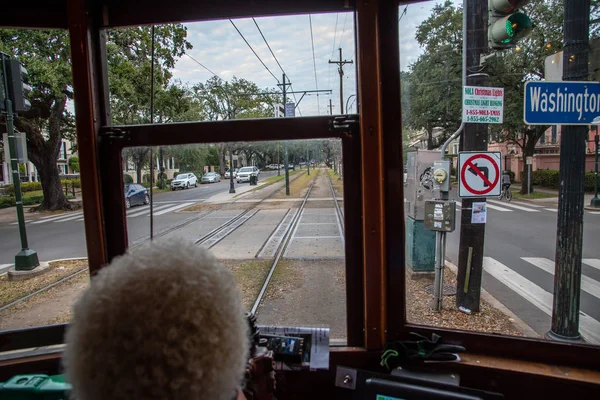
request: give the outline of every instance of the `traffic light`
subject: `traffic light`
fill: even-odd
[[[488,0],[488,41],[490,49],[499,50],[517,47],[515,43],[529,34],[533,28],[533,24],[528,16],[518,9],[526,4],[529,0]]]
[[[23,112],[28,111],[31,107],[31,103],[27,98],[32,89],[29,85],[24,82],[27,76],[27,70],[16,60],[12,59],[10,60],[6,60],[7,74],[7,87],[8,95],[13,104],[13,112]]]

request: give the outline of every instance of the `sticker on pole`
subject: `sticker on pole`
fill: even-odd
[[[459,197],[484,197],[499,196],[501,192],[501,175],[502,171],[501,164],[501,152],[459,152]]]

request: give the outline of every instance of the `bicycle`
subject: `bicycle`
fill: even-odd
[[[509,203],[512,199],[512,191],[510,190],[510,186],[503,186],[501,193],[498,197],[499,200],[502,200],[504,197]]]

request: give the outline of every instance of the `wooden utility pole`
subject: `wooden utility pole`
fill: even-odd
[[[474,312],[479,312],[482,274],[485,230],[485,224],[480,223],[472,224],[472,208],[473,202],[485,202],[485,198],[463,198],[462,205],[457,283],[456,306],[466,308]],[[466,35],[467,45],[466,54],[467,71],[472,71],[480,67],[480,54],[487,54],[488,48],[487,21],[488,17],[487,2],[476,0],[467,0],[464,12],[469,16],[466,27]],[[487,151],[488,129],[488,124],[478,123],[466,123],[462,137],[463,151]],[[467,75],[467,86],[488,86],[489,78],[484,74],[479,74],[471,77]]]
[[[340,77],[340,114],[343,113],[344,108],[343,95],[343,76],[344,74],[343,69],[343,65],[348,64],[353,64],[353,61],[343,60],[342,59],[342,48],[339,48],[339,60],[334,61],[330,60],[329,61],[330,64],[337,64],[338,66],[338,70]]]
[[[329,105],[330,111],[330,115],[332,115],[332,110],[333,108],[332,101],[333,100],[329,99]]]

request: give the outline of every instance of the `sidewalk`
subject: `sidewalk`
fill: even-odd
[[[530,202],[536,204],[551,205],[558,206],[558,190],[551,189],[545,188],[534,187],[534,191],[545,193],[553,194],[557,197],[553,197],[538,199],[520,199],[514,198],[513,201]],[[598,210],[597,208],[593,208],[589,206],[592,198],[594,197],[594,193],[585,193],[584,196],[584,208],[588,210]],[[513,193],[521,190],[521,185],[517,184],[513,184],[511,187]]]

